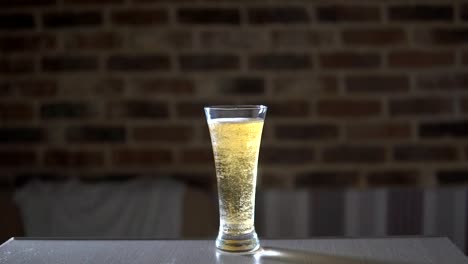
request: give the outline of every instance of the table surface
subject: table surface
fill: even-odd
[[[468,259],[447,238],[437,237],[412,237],[407,238],[359,238],[286,240],[261,240],[262,249],[253,254],[245,254],[241,255],[221,253],[214,248],[214,241],[206,240],[110,240],[32,239],[12,238],[0,246],[0,263],[33,263],[37,264],[46,263],[101,263],[217,263],[302,263],[325,264],[343,264],[364,263],[375,264],[392,263],[399,264],[422,263],[448,263],[453,264],[468,263]]]

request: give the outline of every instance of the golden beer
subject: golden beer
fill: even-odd
[[[219,235],[216,243],[218,248],[227,251],[249,251],[258,248],[259,244],[257,236],[255,232],[254,225],[255,194],[259,151],[263,126],[263,118],[230,117],[226,118],[216,118],[208,119],[208,123],[213,149],[216,171],[219,201],[220,223]]]

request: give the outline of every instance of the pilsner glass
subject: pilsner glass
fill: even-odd
[[[253,251],[259,248],[260,244],[254,226],[254,212],[258,157],[264,120],[268,107],[261,105],[233,105],[231,106],[213,106],[204,108],[211,138],[216,170],[219,203],[220,221],[219,232],[216,242],[216,247],[221,250],[232,252],[242,252]]]

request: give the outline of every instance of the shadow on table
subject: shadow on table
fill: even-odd
[[[308,263],[315,264],[391,264],[420,264],[415,262],[391,261],[374,260],[369,258],[359,257],[336,256],[319,253],[315,253],[303,251],[270,247],[266,247],[250,254],[239,255],[217,252],[216,255],[217,263],[222,264],[238,263],[253,264],[282,263],[293,263],[304,264]]]

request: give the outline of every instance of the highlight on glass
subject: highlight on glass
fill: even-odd
[[[255,251],[261,246],[254,225],[255,195],[259,152],[264,121],[268,107],[261,105],[227,105],[225,106],[212,106],[204,108],[210,133],[215,163],[218,190],[220,221],[219,231],[215,246],[222,251],[235,252],[242,252]]]

